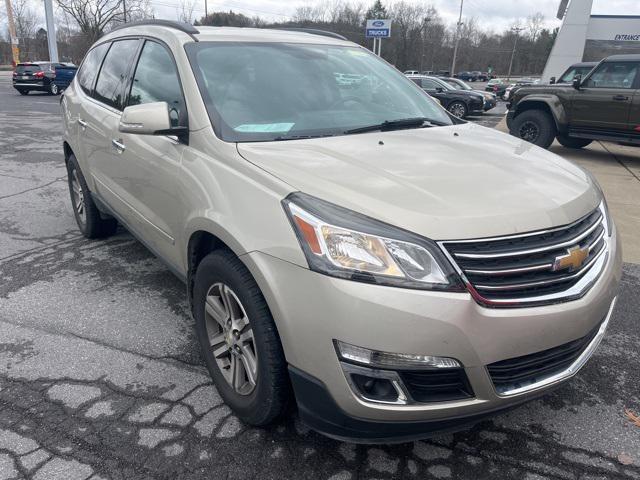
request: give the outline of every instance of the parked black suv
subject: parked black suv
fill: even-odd
[[[596,140],[616,141],[640,145],[640,54],[632,55],[614,55],[603,60],[584,77],[576,76],[571,84],[539,85],[522,87],[512,92],[507,119],[507,124],[512,135],[519,137],[544,148],[549,147],[555,138],[563,145],[570,148],[581,148]]]
[[[413,75],[407,77],[419,86],[431,96],[438,99],[444,108],[457,117],[464,118],[471,113],[484,113],[485,98],[481,92],[462,90],[457,90],[439,78],[427,76]]]
[[[18,63],[13,73],[13,86],[21,95],[26,95],[31,91],[41,91],[56,95],[60,93],[61,87],[56,81],[56,67],[68,69],[66,65],[60,63],[40,62],[31,62],[29,63]],[[73,68],[75,73],[75,66]]]

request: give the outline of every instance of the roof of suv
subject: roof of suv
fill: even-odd
[[[617,55],[613,55],[605,58],[603,62],[620,61],[631,61],[640,62],[640,54],[621,54]]]
[[[120,26],[110,32],[107,37],[113,38],[125,35],[140,34],[170,35],[177,39],[187,41],[187,36],[196,41],[229,41],[252,42],[288,42],[318,44],[353,45],[350,41],[341,38],[336,34],[310,29],[306,31],[302,29],[277,29],[257,28],[201,26],[195,27],[191,25],[168,21],[162,22],[157,20],[137,22]]]

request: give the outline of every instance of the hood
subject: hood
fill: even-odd
[[[238,150],[241,156],[287,183],[294,189],[436,240],[474,238],[513,234],[567,224],[595,209],[600,200],[599,190],[584,170],[552,153],[514,137],[474,124],[467,123],[459,125],[278,142],[238,143]]]

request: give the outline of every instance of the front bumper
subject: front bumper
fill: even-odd
[[[608,257],[599,279],[581,299],[552,305],[507,309],[490,309],[478,305],[469,294],[414,290],[372,285],[325,276],[259,252],[252,252],[242,257],[260,286],[275,318],[287,360],[292,368],[292,378],[302,417],[314,428],[331,436],[358,440],[389,441],[428,436],[431,432],[462,427],[494,412],[512,407],[536,397],[561,384],[575,374],[584,361],[565,376],[509,396],[497,394],[486,365],[552,348],[585,336],[609,315],[621,276],[621,252],[615,228],[609,243]],[[374,350],[455,358],[462,364],[474,394],[473,398],[441,402],[395,405],[368,402],[353,393],[337,357],[333,343],[334,339]],[[325,398],[321,403],[308,399]],[[303,390],[309,386],[314,395]]]

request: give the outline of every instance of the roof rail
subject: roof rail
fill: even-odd
[[[130,27],[151,25],[169,27],[183,32],[188,34],[197,41],[197,39],[193,36],[200,33],[199,30],[189,23],[171,20],[155,19],[150,19],[133,22],[124,23],[110,30],[114,31]]]
[[[289,31],[294,31],[329,37],[342,40],[348,40],[347,38],[337,33],[323,30],[319,29],[308,28],[296,27],[282,27],[276,29],[280,30]]]

